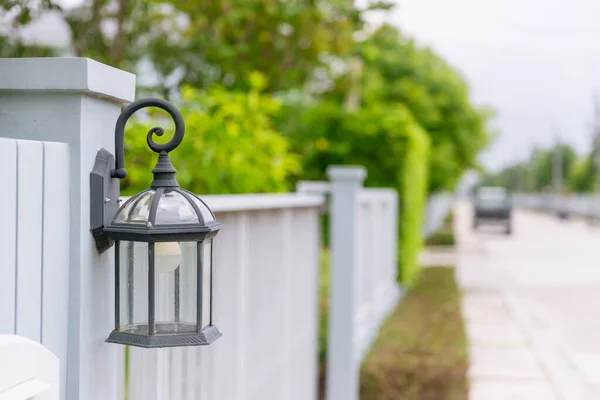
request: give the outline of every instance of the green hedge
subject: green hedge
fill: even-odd
[[[428,187],[429,141],[428,137],[422,129],[415,129],[407,133],[407,144],[404,157],[405,162],[402,183],[399,194],[400,210],[399,226],[400,238],[399,251],[400,267],[400,281],[406,284],[411,284],[419,274],[418,257],[422,244],[423,237],[422,235]]]
[[[417,256],[422,243],[422,226],[426,194],[428,183],[428,155],[429,141],[427,135],[414,120],[410,111],[400,104],[392,106],[363,108],[355,111],[347,111],[333,103],[319,103],[317,104],[295,104],[284,107],[279,124],[280,130],[290,137],[292,151],[300,155],[303,168],[302,175],[295,176],[297,179],[326,180],[326,168],[331,165],[362,165],[367,169],[368,175],[364,185],[368,187],[387,187],[396,189],[399,193],[400,279],[405,283],[411,283],[417,273]]]

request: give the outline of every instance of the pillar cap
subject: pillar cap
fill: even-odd
[[[367,175],[366,169],[362,166],[349,166],[336,165],[327,167],[327,176],[333,181],[354,181],[363,182]]]
[[[135,97],[135,84],[136,78],[134,74],[114,68],[88,58],[66,57],[49,57],[45,58],[6,58],[0,59],[0,91],[74,92],[112,100],[118,103],[127,103],[133,101]]]

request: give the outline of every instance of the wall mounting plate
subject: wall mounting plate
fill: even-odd
[[[111,174],[115,167],[115,158],[110,152],[102,147],[97,153],[93,169],[90,175],[90,213],[91,231],[96,243],[97,250],[101,253],[113,246],[114,240],[110,238],[103,231],[104,227],[110,224],[116,213],[119,207],[119,203],[120,183],[119,179],[113,178]]]

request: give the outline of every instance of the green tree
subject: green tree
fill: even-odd
[[[570,146],[566,144],[561,144],[549,149],[535,149],[527,161],[509,166],[496,173],[487,175],[482,181],[480,185],[489,186],[502,186],[512,191],[533,191],[538,192],[544,190],[551,190],[554,184],[553,177],[553,165],[557,151],[561,152],[563,184],[565,190],[576,190],[582,185],[587,185],[586,180],[588,179],[585,175],[590,173],[589,168],[591,164],[585,162],[581,164],[574,149]]]
[[[345,57],[352,52],[355,32],[362,27],[362,13],[347,0],[292,0],[284,1],[262,0],[235,0],[215,1],[193,0],[170,0],[161,2],[172,7],[162,7],[163,20],[170,21],[167,30],[158,28],[150,31],[148,53],[158,71],[165,77],[175,74],[179,77],[179,82],[197,87],[207,87],[216,82],[232,87],[245,89],[247,71],[258,71],[269,77],[267,91],[285,90],[295,87],[301,87],[310,79],[329,68],[332,59]]]
[[[278,91],[304,87],[309,82],[322,82],[327,80],[328,70],[351,55],[355,46],[354,34],[363,27],[364,13],[374,9],[383,9],[391,6],[384,1],[372,1],[365,9],[359,9],[346,0],[290,0],[284,1],[262,0],[231,0],[215,1],[193,0],[87,0],[79,6],[62,10],[62,15],[71,30],[73,52],[78,56],[90,57],[113,66],[136,71],[140,61],[149,62],[159,77],[158,88],[166,94],[168,89],[188,85],[199,88],[206,88],[216,83],[228,87],[247,90],[247,75],[255,70],[269,77],[267,91]],[[32,1],[7,1],[5,8],[13,8],[15,27],[27,25],[35,15],[51,8],[59,10],[54,0]],[[30,54],[20,50],[16,56]],[[22,44],[14,43],[16,49]]]
[[[358,46],[359,55],[363,62],[362,104],[367,107],[376,107],[383,103],[402,103],[410,110],[416,121],[429,134],[431,145],[430,170],[430,190],[452,189],[466,170],[478,167],[477,156],[490,142],[490,134],[486,125],[491,114],[489,110],[474,107],[470,101],[468,88],[462,77],[442,59],[428,48],[422,48],[416,45],[413,40],[401,34],[395,27],[383,25]],[[344,77],[338,81],[337,95],[341,96],[349,90],[349,81]]]
[[[339,164],[362,165],[369,171],[364,185],[372,187],[387,187],[397,189],[399,198],[400,266],[399,275],[403,282],[410,283],[418,273],[417,257],[422,241],[422,231],[424,210],[428,181],[429,138],[425,131],[415,121],[410,111],[403,104],[391,104],[365,107],[355,110],[346,110],[334,101],[323,102],[287,104],[282,110],[279,123],[282,131],[290,138],[292,149],[300,155],[303,168],[302,174],[293,177],[299,179],[325,180],[327,166]]]
[[[171,156],[178,169],[177,178],[181,186],[197,193],[239,193],[280,192],[288,189],[289,175],[298,173],[300,166],[297,156],[291,153],[287,139],[276,130],[273,119],[280,106],[272,97],[263,95],[264,80],[260,74],[252,74],[252,80],[250,92],[233,92],[216,86],[205,92],[187,87],[182,92],[183,99],[178,106],[185,117],[186,127],[186,138]],[[134,193],[148,187],[152,177],[147,173],[156,164],[156,155],[146,146],[146,132],[153,126],[161,126],[159,122],[168,122],[159,117],[161,114],[154,114],[151,122],[139,117],[128,124],[125,139],[125,147],[127,156],[128,174],[123,188],[126,193]],[[168,139],[157,138],[157,142]]]
[[[586,157],[581,157],[576,160],[568,175],[568,186],[575,192],[587,192],[591,191],[594,185],[594,171],[592,159],[589,155]]]
[[[0,16],[6,24],[0,36],[0,58],[15,57],[45,57],[55,55],[54,49],[48,46],[42,46],[23,42],[19,36],[19,28],[26,26],[38,18],[42,14],[51,10],[60,11],[60,7],[51,0],[40,0],[36,1],[32,0],[0,0]]]
[[[146,55],[149,32],[156,26],[160,26],[161,22],[157,13],[153,11],[151,2],[144,0],[87,0],[77,7],[63,11],[63,16],[71,31],[72,47],[76,56],[91,58],[118,68],[123,68],[135,71],[137,62]]]

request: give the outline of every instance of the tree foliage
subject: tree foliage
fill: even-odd
[[[60,11],[60,7],[51,0],[0,0],[0,20],[4,25],[0,35],[0,58],[19,57],[46,57],[55,55],[55,51],[52,47],[31,43],[27,43],[21,40],[18,32],[21,27],[29,24],[44,13],[53,10]]]
[[[535,149],[526,161],[509,166],[494,174],[490,174],[482,180],[481,185],[492,186],[502,186],[512,191],[538,192],[552,189],[554,184],[553,177],[553,165],[557,153],[560,152],[561,165],[559,170],[563,181],[563,191],[579,191],[581,187],[587,185],[589,170],[590,165],[584,160],[579,160],[575,151],[572,147],[566,144],[561,144],[548,149]]]
[[[118,68],[124,68],[135,71],[137,62],[145,56],[147,51],[147,38],[152,28],[160,23],[149,2],[144,0],[89,0],[74,8],[63,11],[63,16],[69,27],[71,34],[73,51],[76,56],[91,58]]]
[[[15,27],[26,25],[32,21],[36,10],[42,11],[52,9],[60,10],[71,31],[73,52],[78,56],[90,57],[113,66],[136,71],[140,61],[149,62],[158,77],[158,89],[187,85],[199,88],[207,88],[216,83],[228,87],[247,90],[247,75],[255,70],[269,77],[267,91],[277,91],[303,87],[309,81],[321,78],[332,65],[331,60],[342,60],[352,53],[355,42],[353,36],[363,25],[363,15],[366,11],[391,7],[386,1],[373,1],[364,9],[359,9],[346,0],[290,0],[284,1],[262,0],[232,0],[214,1],[192,0],[87,0],[77,7],[61,10],[55,0],[28,1],[20,2],[7,0],[6,6],[22,3],[12,19]]]
[[[224,1],[184,0],[170,0],[166,3],[171,7],[162,7],[163,20],[180,21],[168,24],[167,32],[159,27],[156,33],[150,33],[149,53],[153,63],[164,77],[177,73],[180,77],[180,82],[206,88],[216,81],[231,87],[245,88],[245,77],[249,71],[258,71],[269,77],[268,90],[284,90],[293,87],[301,87],[320,68],[328,68],[327,57],[343,57],[351,52],[353,43],[353,34],[361,26],[361,13],[346,0],[293,0],[283,1],[261,0],[228,0]]]
[[[364,166],[369,171],[364,185],[374,187],[387,187],[396,189],[399,195],[400,209],[399,229],[400,237],[400,277],[405,284],[411,282],[417,275],[417,258],[422,240],[423,215],[428,185],[428,171],[429,139],[427,134],[415,121],[410,111],[401,104],[363,108],[356,110],[345,110],[334,102],[318,103],[309,104],[303,103],[287,104],[280,116],[280,125],[282,130],[289,138],[293,151],[300,155],[303,168],[302,175],[295,178],[318,180],[325,180],[327,166],[343,164]]]
[[[383,103],[402,103],[408,108],[416,121],[428,134],[431,142],[430,173],[430,190],[453,189],[457,182],[467,169],[478,168],[477,157],[479,152],[487,146],[491,139],[486,124],[491,114],[489,110],[474,107],[471,102],[468,88],[462,77],[451,66],[429,49],[420,47],[392,26],[383,25],[358,46],[358,51],[364,65],[362,104],[368,107],[375,107]],[[344,90],[348,90],[343,79],[340,86]]]
[[[299,171],[298,158],[290,152],[287,140],[276,129],[272,120],[281,105],[259,91],[264,85],[264,78],[256,74],[252,76],[252,89],[248,92],[228,91],[220,87],[214,87],[205,92],[187,87],[182,91],[180,110],[185,117],[186,125],[186,138],[171,157],[178,170],[177,179],[181,186],[197,193],[237,193],[280,192],[288,189],[288,176]],[[157,157],[146,145],[146,132],[153,126],[160,126],[159,122],[168,122],[154,115],[151,121],[138,119],[128,125],[126,133],[126,147],[128,174],[124,186],[125,192],[134,193],[148,187],[152,177],[148,172],[154,167]]]

